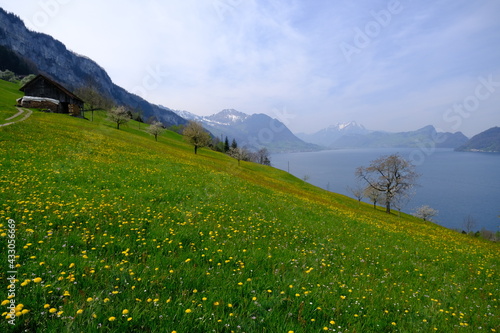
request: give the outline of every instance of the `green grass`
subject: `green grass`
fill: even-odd
[[[19,90],[19,85],[2,80],[0,80],[0,124],[17,120],[18,118],[8,121],[4,120],[14,115],[19,111],[15,108],[16,100],[24,95]]]
[[[117,130],[105,118],[104,113],[95,113],[93,122],[64,115],[35,112],[28,120],[0,129],[0,242],[1,281],[0,303],[8,298],[8,218],[16,221],[17,280],[14,299],[19,313],[14,327],[8,324],[6,303],[0,311],[0,331],[73,332],[394,332],[489,332],[498,330],[499,244],[468,237],[406,215],[399,217],[312,186],[280,170],[260,165],[238,161],[204,148],[197,154],[174,132],[165,132],[156,143],[153,137],[145,133],[143,124],[131,122]]]

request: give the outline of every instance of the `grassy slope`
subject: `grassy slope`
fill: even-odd
[[[17,109],[15,108],[16,100],[24,95],[19,90],[20,86],[0,79],[0,124],[12,121],[18,120],[17,118],[9,121],[5,121],[5,119],[10,117],[17,113]]]
[[[27,121],[0,129],[0,244],[2,289],[7,285],[7,220],[12,217],[17,223],[16,244],[18,271],[15,300],[19,306],[16,330],[78,332],[125,332],[129,331],[162,332],[317,332],[321,331],[354,332],[416,332],[491,331],[498,327],[498,245],[467,237],[441,227],[406,216],[399,218],[344,197],[315,188],[280,170],[243,162],[239,168],[236,161],[216,152],[202,150],[197,157],[176,133],[166,132],[157,142],[139,128],[140,124],[131,122],[118,131],[98,113],[95,123],[60,115],[35,112]],[[0,320],[0,331],[7,327],[6,311]],[[7,299],[5,291],[0,301]]]

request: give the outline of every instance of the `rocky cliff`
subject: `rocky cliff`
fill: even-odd
[[[20,60],[33,65],[37,71],[51,77],[71,90],[90,84],[99,90],[102,94],[111,99],[117,104],[128,106],[136,110],[141,109],[145,119],[154,116],[160,120],[166,125],[178,125],[186,123],[186,120],[169,110],[154,105],[114,84],[105,70],[92,60],[84,56],[79,55],[67,49],[64,44],[48,35],[31,31],[27,29],[24,23],[19,17],[0,8],[0,46],[13,52],[1,52],[11,58],[15,53]],[[0,61],[7,63],[3,58]]]

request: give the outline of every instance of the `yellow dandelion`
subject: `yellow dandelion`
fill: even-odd
[[[49,313],[53,313],[57,312],[57,309],[53,308],[52,307],[49,311]]]
[[[191,309],[187,309],[186,308],[185,313],[190,313],[193,311]]]
[[[129,310],[128,309],[124,309],[122,312],[123,315],[127,315],[129,312]]]
[[[11,302],[9,300],[5,300],[3,301],[2,301],[1,305],[3,306],[8,304]]]
[[[88,302],[92,302],[93,300],[93,298],[89,297],[89,299],[88,297],[86,301]]]
[[[44,307],[46,309],[50,307],[50,305],[49,304],[45,304]]]
[[[132,319],[132,317],[130,317],[126,320],[129,321],[133,320]]]
[[[78,309],[80,310],[77,310],[76,314],[78,315],[83,313],[83,309]]]
[[[32,282],[39,283],[42,281],[42,278],[38,277],[32,280],[34,281]]]
[[[110,321],[115,321],[116,319],[116,317],[112,317],[114,316],[110,317],[107,319]]]

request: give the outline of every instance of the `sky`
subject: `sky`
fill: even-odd
[[[29,29],[48,34],[64,43],[68,49],[92,59],[105,69],[115,83],[153,103],[202,115],[209,115],[231,108],[250,114],[262,112],[282,121],[293,131],[311,133],[340,122],[357,121],[369,129],[395,132],[414,130],[432,124],[440,131],[461,132],[470,137],[491,127],[500,125],[500,0],[463,1],[459,0],[418,1],[412,0],[272,0],[140,0],[0,0],[0,7],[21,17]]]

